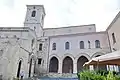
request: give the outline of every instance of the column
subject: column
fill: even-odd
[[[59,61],[58,68],[58,73],[62,73],[62,61]]]

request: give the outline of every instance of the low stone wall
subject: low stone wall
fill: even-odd
[[[45,75],[46,77],[55,78],[77,78],[77,74],[67,73],[47,73],[49,74],[44,74],[43,78]]]

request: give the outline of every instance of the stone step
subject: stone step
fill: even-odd
[[[78,78],[39,78],[41,79],[37,79],[40,80],[78,80]]]
[[[41,77],[45,78],[43,77],[56,78],[77,78],[77,74],[65,73],[59,74],[61,73],[47,73],[49,74],[45,74],[42,76]]]

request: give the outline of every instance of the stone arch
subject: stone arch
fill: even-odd
[[[57,73],[58,71],[58,66],[59,62],[57,58],[54,56],[50,59],[49,70],[49,72],[52,72]]]
[[[74,62],[75,58],[72,54],[68,53],[64,54],[62,57],[62,61],[65,57],[69,56]]]
[[[23,58],[19,58],[18,61],[17,65],[18,63],[19,65],[19,61],[22,61],[23,63]]]
[[[98,52],[94,53],[91,57],[92,58],[100,56],[106,54],[102,52]]]
[[[49,62],[52,57],[56,57],[58,60],[59,62],[61,59],[57,54],[53,54],[49,56]]]
[[[84,62],[88,62],[89,61],[87,57],[83,56],[80,56],[77,61],[77,72],[79,72],[83,70],[83,65],[86,63]]]
[[[62,71],[62,73],[73,73],[73,59],[69,56],[65,56],[63,60]]]
[[[75,59],[75,63],[77,63],[77,60],[82,56],[86,57],[89,61],[91,58],[88,54],[84,53],[81,53],[77,55]]]
[[[91,57],[92,58],[100,56],[105,54],[105,52],[98,52],[94,53]],[[99,65],[99,69],[103,70],[107,70],[107,69],[106,65]],[[96,68],[97,70],[97,66],[93,66],[95,70]]]

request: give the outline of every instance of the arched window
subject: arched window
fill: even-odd
[[[80,49],[84,49],[84,41],[80,41]]]
[[[95,46],[96,48],[100,48],[100,41],[98,40],[95,41]]]
[[[116,43],[116,41],[114,33],[112,33],[113,44],[114,43]]]
[[[66,50],[69,49],[69,42],[66,42],[65,44],[65,48]]]
[[[53,43],[52,48],[52,50],[56,50],[56,43]]]
[[[42,44],[39,44],[39,49],[41,52],[42,48]]]
[[[88,48],[90,49],[91,48],[90,41],[88,41]]]
[[[36,13],[36,11],[32,11],[32,15],[30,16],[35,17]]]
[[[32,38],[31,47],[33,47],[34,42],[34,38],[33,40]]]

